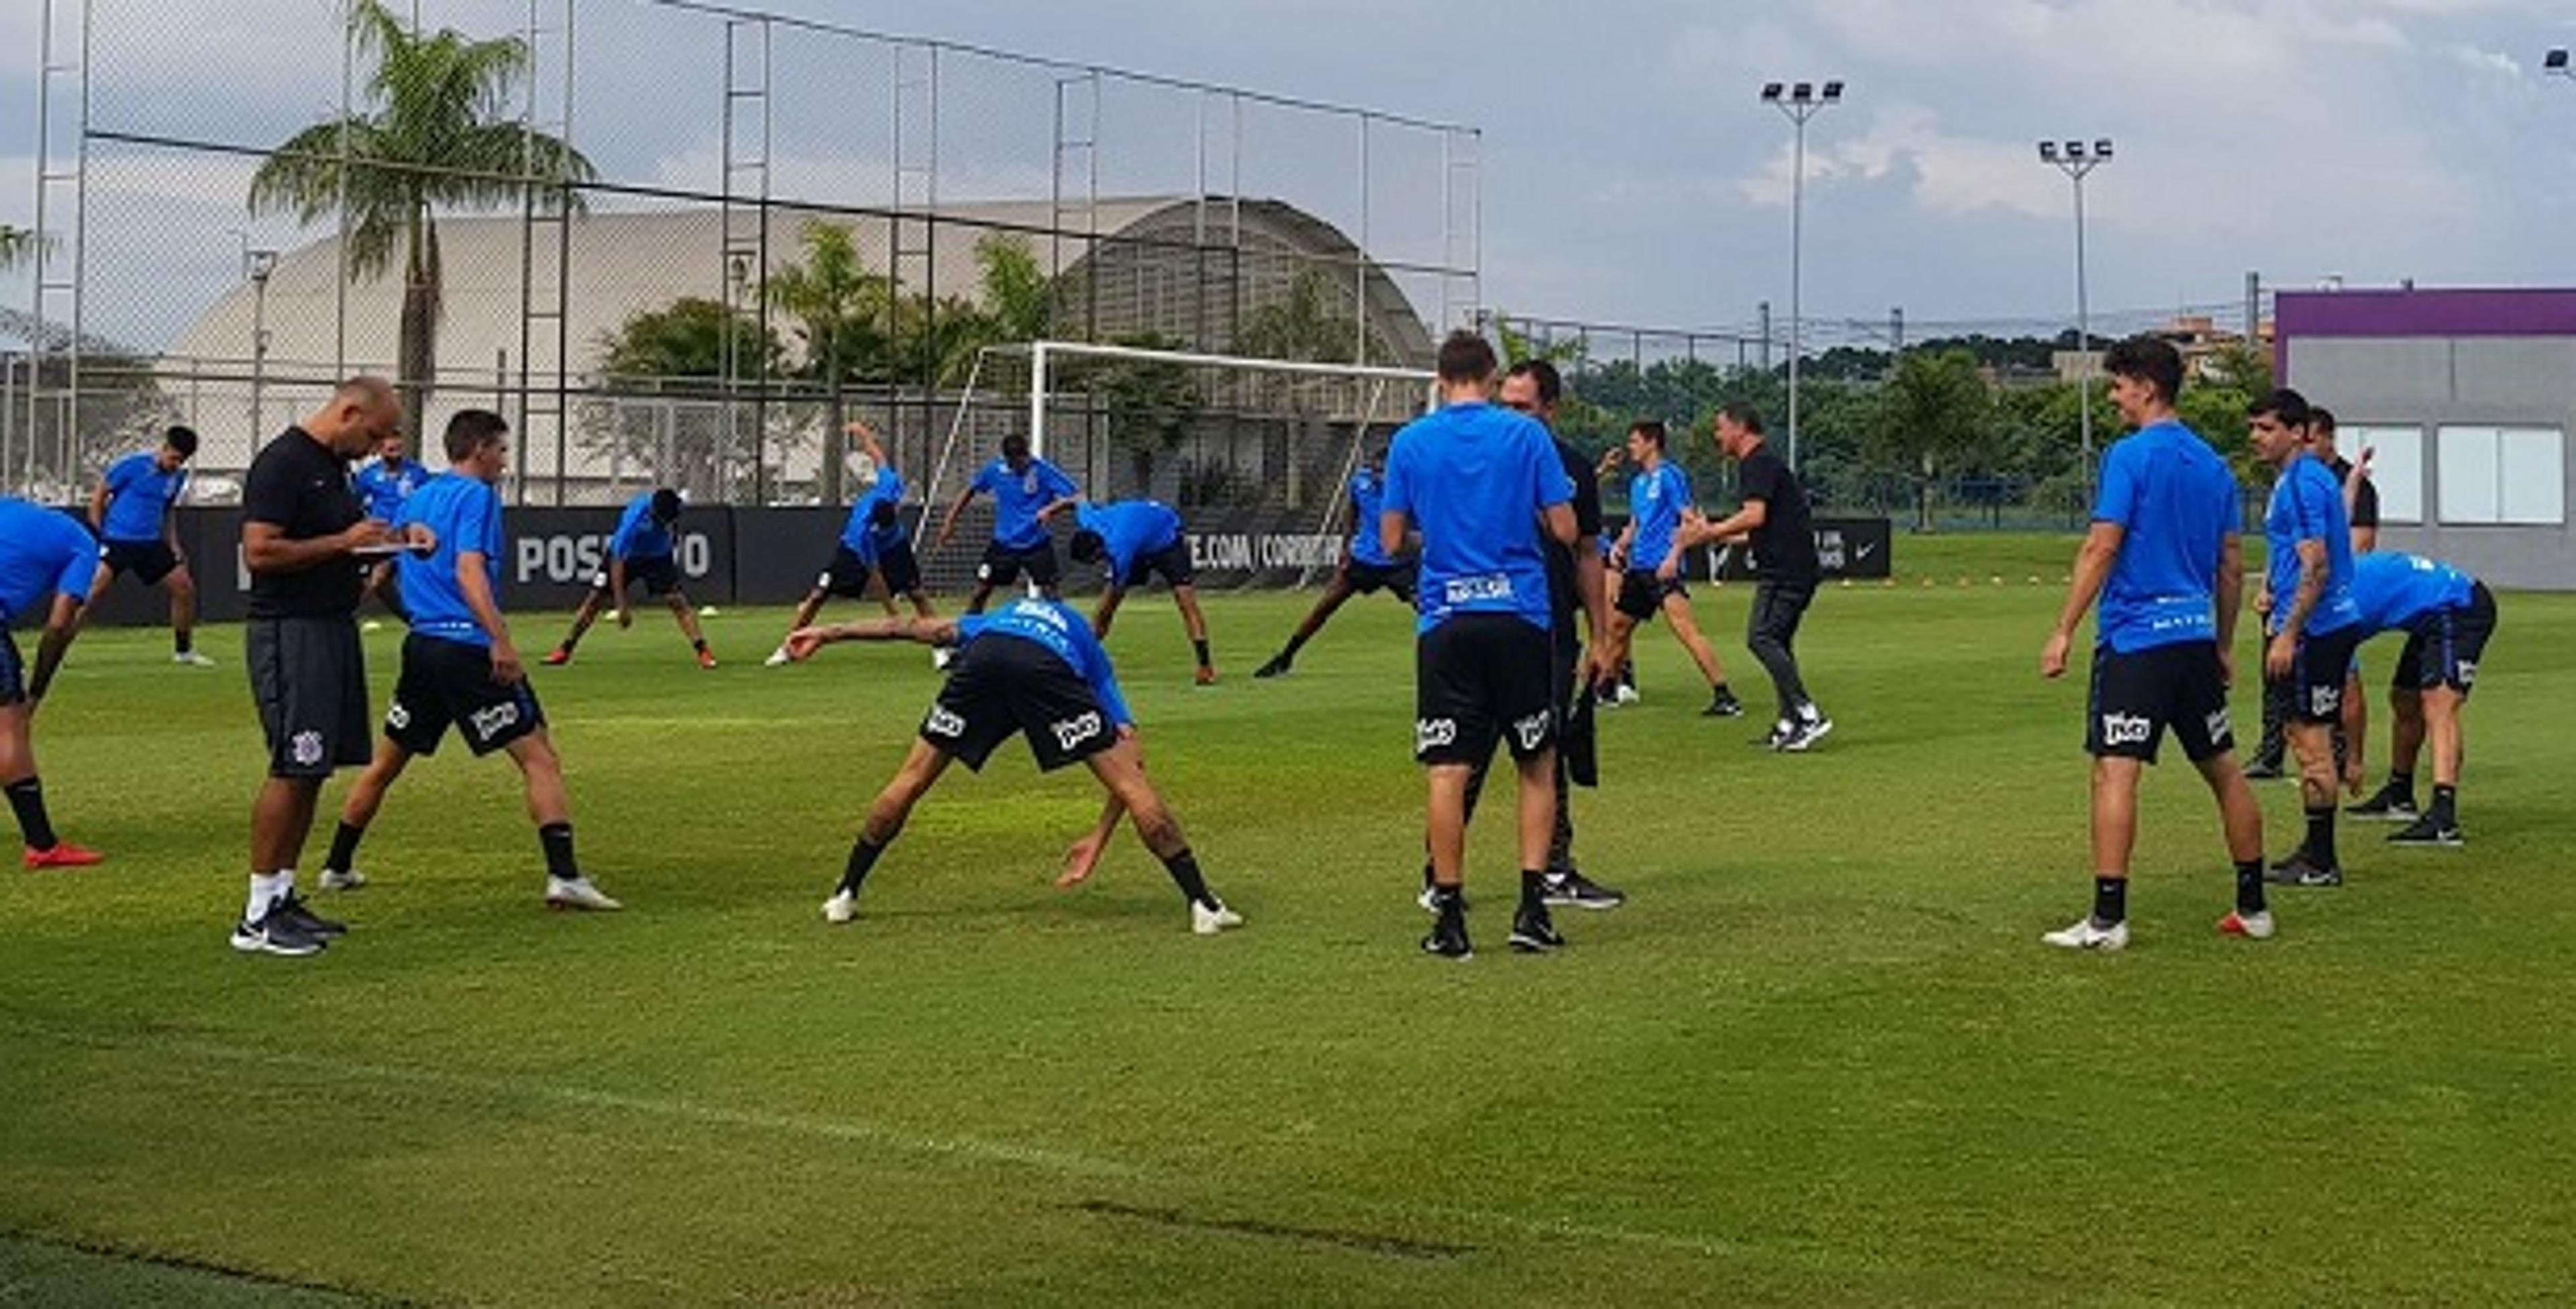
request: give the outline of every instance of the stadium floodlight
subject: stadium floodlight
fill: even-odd
[[[2544,53],[2543,68],[2544,72],[2558,76],[2576,78],[2576,71],[2570,71],[2570,51],[2564,47],[2552,47]]]
[[[2082,402],[2078,405],[2085,501],[2091,500],[2094,474],[2094,442],[2092,416],[2094,356],[2089,326],[2089,308],[2087,290],[2084,180],[2090,172],[2113,159],[2114,148],[2111,138],[2097,138],[2089,147],[2081,140],[2054,141],[2043,140],[2038,143],[2039,158],[2070,177],[2074,196],[2076,305],[2078,317],[2078,353],[2081,369]]]
[[[1802,336],[1803,211],[1804,141],[1807,121],[1823,109],[1841,102],[1847,84],[1840,79],[1824,81],[1820,96],[1814,83],[1802,81],[1791,84],[1785,97],[1781,82],[1763,82],[1759,99],[1781,111],[1793,124],[1793,168],[1790,330],[1788,369],[1787,461],[1793,469],[1799,467],[1799,418]]]

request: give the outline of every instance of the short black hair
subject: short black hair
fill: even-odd
[[[1465,328],[1451,332],[1440,346],[1437,359],[1437,377],[1443,383],[1482,382],[1492,377],[1497,367],[1497,357],[1492,345],[1481,336]]]
[[[680,515],[683,503],[678,491],[671,488],[660,488],[653,491],[649,513],[654,521],[664,524],[675,522]]]
[[[457,412],[449,421],[443,437],[443,448],[451,465],[472,457],[484,446],[499,441],[510,429],[501,415],[493,411],[469,408]]]
[[[199,448],[199,436],[193,429],[184,425],[171,425],[164,433],[163,443],[181,454],[183,458],[192,458]]]
[[[2184,381],[2184,367],[2180,352],[2169,342],[2153,336],[2139,335],[2124,339],[2111,346],[2104,354],[2101,368],[2112,376],[2144,381],[2150,384],[2164,401],[2171,404],[2178,397]]]
[[[1087,528],[1076,531],[1069,541],[1068,553],[1075,562],[1087,564],[1097,562],[1105,552],[1105,540],[1099,532]]]
[[[1012,433],[1003,437],[1000,447],[1001,456],[1007,461],[1027,460],[1031,454],[1031,442],[1029,436],[1023,433]]]
[[[1757,436],[1763,435],[1765,430],[1759,411],[1748,403],[1738,401],[1725,404],[1718,411],[1719,418],[1737,425]]]
[[[1562,376],[1554,363],[1545,359],[1523,359],[1512,363],[1506,375],[1511,377],[1528,376],[1534,379],[1541,405],[1553,406],[1559,402],[1563,391]]]
[[[2312,431],[2320,431],[2331,434],[2337,431],[2337,421],[2333,413],[2322,405],[2312,405],[2309,410],[2308,425]]]
[[[1667,444],[1667,427],[1661,420],[1645,419],[1633,422],[1628,429],[1630,435],[1643,436],[1659,449],[1665,448]]]
[[[2304,428],[2310,420],[2311,408],[2303,395],[2294,389],[2279,386],[2250,402],[2246,411],[2249,418],[2271,415],[2283,426],[2294,428]]]
[[[879,499],[869,512],[867,521],[874,527],[883,528],[894,525],[897,515],[897,508],[892,500]]]

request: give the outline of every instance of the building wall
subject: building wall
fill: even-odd
[[[2576,332],[2565,335],[2461,336],[2291,337],[2282,344],[2283,381],[2336,413],[2341,428],[2413,428],[2421,430],[2421,519],[2419,523],[2388,522],[2382,529],[2382,545],[2445,559],[2502,588],[2576,590],[2576,536],[2570,533],[2566,510],[2576,504],[2576,451],[2568,443],[2576,428]],[[2559,521],[2552,524],[2470,525],[2442,521],[2444,461],[2439,428],[2550,428],[2559,432]]]

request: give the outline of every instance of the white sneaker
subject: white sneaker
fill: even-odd
[[[191,650],[186,652],[174,653],[172,663],[179,665],[198,667],[213,667],[216,661],[196,650]]]
[[[846,891],[837,891],[822,905],[822,913],[827,922],[836,925],[847,924],[855,919],[855,895]]]
[[[1805,720],[1797,724],[1792,735],[1785,739],[1778,748],[1784,752],[1804,752],[1831,732],[1835,724],[1828,718],[1819,717]]]
[[[934,669],[944,671],[950,666],[954,653],[952,649],[942,647],[934,648],[931,657],[931,663]]]
[[[1199,936],[1213,936],[1223,931],[1243,925],[1244,920],[1239,914],[1218,902],[1213,906],[1191,902],[1192,931]]]
[[[1614,703],[1623,706],[1638,703],[1642,698],[1640,693],[1636,687],[1624,684],[1620,684],[1614,692]]]
[[[2042,936],[2043,943],[2060,948],[2114,952],[2123,949],[2130,939],[2125,919],[2106,928],[2096,926],[2089,915],[2065,929]]]
[[[764,661],[764,666],[769,667],[781,666],[791,662],[791,657],[786,647],[782,646],[772,652]]]
[[[549,876],[544,902],[550,907],[602,911],[622,910],[622,904],[601,891],[586,877],[567,879]]]
[[[2275,934],[2276,927],[2272,914],[2267,910],[2248,915],[2233,910],[2218,922],[2218,930],[2223,934],[2254,940],[2268,940]]]
[[[345,870],[324,869],[320,875],[318,884],[321,889],[333,891],[353,891],[368,885],[368,879],[361,871],[353,868]]]

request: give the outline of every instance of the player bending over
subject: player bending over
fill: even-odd
[[[1401,558],[1384,550],[1377,533],[1383,494],[1383,449],[1374,451],[1353,473],[1348,484],[1348,503],[1352,516],[1352,528],[1334,575],[1284,647],[1252,674],[1260,680],[1290,673],[1295,657],[1348,598],[1386,590],[1410,607],[1415,601],[1416,568],[1411,558]]]
[[[79,627],[82,609],[92,590],[99,550],[93,538],[69,515],[13,498],[0,496],[0,791],[5,793],[22,833],[25,867],[32,869],[81,867],[101,862],[101,854],[60,840],[49,821],[31,742],[31,720]],[[40,611],[47,614],[32,676],[28,676],[10,629],[19,616]]]
[[[198,449],[198,435],[186,426],[171,426],[158,450],[133,452],[112,463],[93,492],[88,518],[98,536],[96,576],[87,593],[92,598],[103,596],[115,577],[131,569],[145,586],[162,585],[169,596],[175,663],[203,667],[214,662],[193,648],[196,588],[188,563],[176,540],[174,507],[184,496],[189,475],[185,466]]]
[[[872,488],[853,504],[829,563],[800,605],[790,626],[791,631],[809,626],[830,597],[865,598],[872,574],[879,580],[878,599],[889,616],[899,613],[895,600],[899,594],[909,600],[919,617],[936,617],[922,585],[920,570],[908,534],[900,522],[900,507],[905,483],[866,424],[853,420],[845,430],[862,443],[878,473]],[[791,661],[785,641],[764,661],[765,666],[779,666]]]
[[[2464,747],[2461,715],[2497,620],[2496,601],[2484,583],[2445,563],[2405,553],[2372,553],[2356,558],[2353,593],[2366,633],[2401,630],[2408,634],[2390,686],[2395,719],[2389,780],[2371,798],[2345,811],[2356,818],[2412,822],[2389,838],[2392,844],[2455,847],[2465,844],[2457,820],[2457,790]],[[2428,739],[2431,745],[2433,782],[2430,808],[2417,812],[2413,771]]]
[[[350,789],[320,882],[325,889],[354,890],[367,881],[354,865],[357,848],[391,786],[413,757],[433,754],[452,725],[476,757],[503,750],[519,766],[548,871],[544,902],[551,907],[610,911],[622,907],[579,872],[561,763],[498,604],[505,540],[501,503],[493,488],[507,467],[507,425],[497,413],[465,409],[452,418],[443,437],[450,468],[404,501],[399,527],[424,526],[434,535],[436,547],[424,557],[407,554],[397,559],[400,586],[409,603],[411,629],[404,642],[399,678],[372,761]]]
[[[579,607],[570,634],[541,661],[550,667],[566,664],[603,607],[611,607],[620,629],[631,627],[632,615],[625,601],[630,583],[640,581],[650,595],[663,598],[692,647],[699,667],[711,670],[717,665],[680,580],[672,529],[682,511],[682,501],[677,491],[665,487],[636,496],[626,508],[608,544],[609,561],[593,580],[593,589]]]
[[[1206,687],[1217,681],[1204,614],[1198,602],[1188,544],[1178,512],[1157,501],[1144,499],[1099,505],[1077,500],[1048,506],[1041,516],[1051,515],[1065,503],[1073,503],[1079,527],[1069,544],[1069,553],[1077,563],[1106,565],[1107,583],[1091,623],[1096,637],[1105,639],[1126,591],[1158,574],[1170,585],[1197,662],[1195,684]]]
[[[977,772],[995,748],[1016,731],[1024,736],[1042,773],[1079,761],[1091,770],[1116,806],[1132,817],[1139,836],[1161,861],[1189,904],[1193,932],[1210,936],[1243,922],[1210,891],[1179,825],[1143,771],[1133,720],[1106,653],[1082,617],[1060,602],[1031,598],[1012,602],[990,616],[970,614],[955,620],[883,619],[798,630],[789,637],[790,655],[801,661],[831,642],[909,640],[958,650],[944,684],[903,764],[871,805],[840,882],[822,909],[828,922],[847,923],[855,916],[855,899],[868,874],[916,805],[954,760]]]

